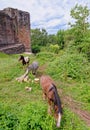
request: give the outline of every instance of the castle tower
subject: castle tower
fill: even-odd
[[[24,48],[23,51],[30,52],[31,52],[31,46],[30,31],[30,16],[28,12],[23,11],[11,8],[5,8],[4,10],[0,11],[0,16],[2,20],[0,22],[0,33],[2,33],[2,35],[0,35],[0,46],[2,43],[2,46],[6,45],[5,46],[11,45],[22,44]],[[2,14],[2,18],[1,16]]]

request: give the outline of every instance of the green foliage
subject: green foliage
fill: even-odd
[[[8,55],[4,53],[0,52],[0,57],[2,58],[6,58],[7,56],[7,59],[9,55]]]
[[[35,54],[39,52],[40,52],[40,46],[36,45],[33,45],[32,48],[32,53],[36,53]]]
[[[54,124],[55,126],[54,122],[55,123],[53,118],[52,117],[47,115],[47,110],[44,108],[46,108],[45,105],[40,103],[41,102],[37,103],[37,102],[35,103],[31,103],[27,106],[25,106],[22,113],[21,117],[20,121],[21,119],[21,123],[19,127],[19,130],[40,130],[42,129],[49,130],[53,129]]]
[[[19,114],[18,112],[14,112],[12,108],[13,107],[5,107],[4,105],[0,107],[0,129],[3,130],[58,130],[55,125],[55,121],[53,117],[47,114],[47,110],[46,109],[47,105],[46,105],[41,102],[36,102],[34,103],[35,102],[31,103],[27,104],[29,105],[23,106],[23,108],[19,110]],[[86,129],[87,130],[89,129],[83,124],[85,123],[81,122],[80,121],[80,120],[74,113],[70,112],[71,111],[67,108],[66,108],[63,110],[64,114],[62,117],[61,127],[58,129],[63,130],[74,130],[72,129],[77,130],[77,129],[79,130],[80,126],[82,126],[82,130]]]
[[[11,109],[9,107],[1,106],[0,104],[0,130],[17,130],[17,127],[19,123],[18,117],[16,115],[16,113],[15,115],[12,111],[11,113]]]
[[[49,47],[51,52],[58,54],[59,50],[59,45],[57,44],[52,45],[51,43],[50,47]]]
[[[54,60],[55,61],[49,64],[50,68],[51,68],[53,69],[48,69],[48,73],[54,77],[60,78],[65,80],[70,77],[70,78],[80,80],[88,80],[88,79],[90,76],[90,65],[84,56],[79,54],[65,54],[63,55],[59,58],[57,58]],[[52,71],[53,70],[55,71]]]
[[[20,83],[16,81],[16,77],[20,76],[25,72],[26,68],[26,67],[23,68],[21,64],[18,63],[18,59],[19,55],[5,55],[1,54],[0,56],[0,61],[2,61],[0,64],[0,116],[0,130],[82,130],[89,130],[89,129],[85,124],[85,123],[80,120],[77,116],[77,115],[72,112],[68,109],[66,105],[64,105],[63,114],[60,128],[56,128],[56,123],[53,117],[47,114],[47,102],[42,100],[42,91],[40,85],[40,84],[33,82],[35,77],[31,74],[29,74],[29,78],[32,80],[28,83]],[[41,70],[42,68],[43,64],[46,68],[45,72],[43,68],[42,73],[45,74],[50,74],[55,80],[56,82],[58,79],[60,84],[64,81],[65,84],[67,84],[67,80],[64,80],[70,78],[77,79],[77,85],[74,84],[75,82],[75,79],[73,84],[68,87],[66,85],[62,86],[64,85],[56,86],[62,88],[62,90],[68,92],[69,95],[70,93],[74,96],[72,97],[85,103],[86,103],[86,109],[90,110],[89,99],[89,85],[82,82],[82,84],[79,83],[79,79],[84,79],[87,84],[90,80],[90,65],[87,60],[85,56],[81,54],[71,52],[71,50],[69,54],[69,47],[68,50],[64,52],[64,50],[58,54],[55,54],[48,51],[49,50],[45,48],[46,52],[44,51],[39,53],[35,56],[31,55],[30,57],[31,61],[38,60],[40,64]],[[32,87],[32,91],[30,92],[26,91],[25,88],[27,86]],[[39,68],[38,73],[39,75],[40,70]],[[1,55],[4,55],[2,59]]]
[[[31,45],[34,46],[45,46],[47,43],[47,33],[45,29],[39,30],[41,29],[35,28],[37,29],[32,29],[31,32]]]
[[[56,37],[57,35],[57,43],[60,47],[62,50],[64,47],[65,42],[64,39],[64,31],[62,30],[60,30],[58,31]]]
[[[84,7],[80,5],[76,4],[74,8],[71,10],[71,14],[72,18],[76,19],[75,20],[75,24],[68,23],[72,26],[70,27],[73,27],[74,28],[75,42],[82,42],[82,40],[86,35],[87,31],[89,27],[88,19],[87,21],[90,12],[88,11],[90,11],[87,6],[84,6]]]
[[[86,109],[90,110],[90,104],[89,106],[90,102],[90,97],[89,99],[90,95],[90,91],[89,87],[90,87],[87,83],[83,84],[84,83],[80,84],[79,84],[75,86],[68,88],[70,89],[74,99],[78,99],[78,101],[85,103],[87,104],[84,104],[85,109],[88,108]]]
[[[47,63],[45,64],[47,64],[55,59],[55,54],[48,51],[48,49],[46,50],[49,52],[41,52],[36,55],[38,56],[36,56],[39,61],[43,64]]]
[[[45,109],[45,108],[46,107],[40,103],[38,104],[39,103],[34,104],[36,103],[31,103],[27,106],[23,107],[22,111],[18,113],[19,114],[13,112],[12,107],[7,107],[1,106],[0,109],[0,129],[5,130],[40,130],[42,129],[49,130],[53,129],[54,124],[55,126],[55,122],[54,120],[51,116],[47,115],[47,113]],[[42,105],[40,107],[40,104]],[[36,108],[38,109],[35,109]]]
[[[79,52],[85,53],[87,56],[89,62],[90,60],[90,42],[84,42],[80,44],[77,46]]]
[[[47,45],[53,44],[57,43],[57,36],[53,34],[49,34],[47,37]]]

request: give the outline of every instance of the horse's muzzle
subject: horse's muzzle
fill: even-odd
[[[57,125],[58,129],[60,127],[61,119],[61,115],[59,111],[58,116],[56,127]]]

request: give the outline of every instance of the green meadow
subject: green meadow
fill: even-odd
[[[47,114],[47,102],[42,100],[42,91],[39,83],[35,83],[34,80],[35,76],[32,75],[32,73],[29,73],[29,78],[32,80],[28,82],[20,82],[16,81],[16,78],[20,76],[25,72],[26,68],[26,66],[23,67],[21,63],[19,61],[18,63],[19,54],[13,55],[8,55],[1,53],[0,54],[0,130],[59,130],[90,130],[90,128],[85,120],[82,119],[78,114],[73,111],[72,111],[71,107],[67,105],[68,103],[68,99],[65,103],[64,97],[67,96],[69,97],[78,104],[79,104],[79,108],[84,111],[90,112],[90,62],[88,62],[87,58],[82,54],[70,54],[66,52],[62,51],[57,54],[43,50],[44,51],[42,51],[36,55],[28,55],[30,58],[30,63],[35,60],[39,62],[39,67],[36,78],[37,77],[39,77],[43,74],[47,74],[51,76],[53,78],[57,85],[59,95],[60,95],[63,106],[63,114],[60,128],[56,128],[54,117]],[[32,89],[30,92],[25,89],[25,87],[31,87]]]

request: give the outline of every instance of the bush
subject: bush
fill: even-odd
[[[90,43],[88,42],[84,42],[79,45],[77,47],[79,51],[80,52],[85,53],[87,56],[89,62],[90,60]]]
[[[41,52],[37,54],[37,58],[40,60],[41,63],[47,63],[54,60],[55,58],[56,57],[54,53],[51,53],[51,52]],[[41,62],[42,61],[42,62]]]
[[[36,53],[40,52],[40,46],[36,45],[34,46],[32,46],[32,52],[36,54]]]
[[[49,47],[51,52],[58,54],[59,50],[59,45],[58,44],[52,45],[51,43],[50,47]]]

